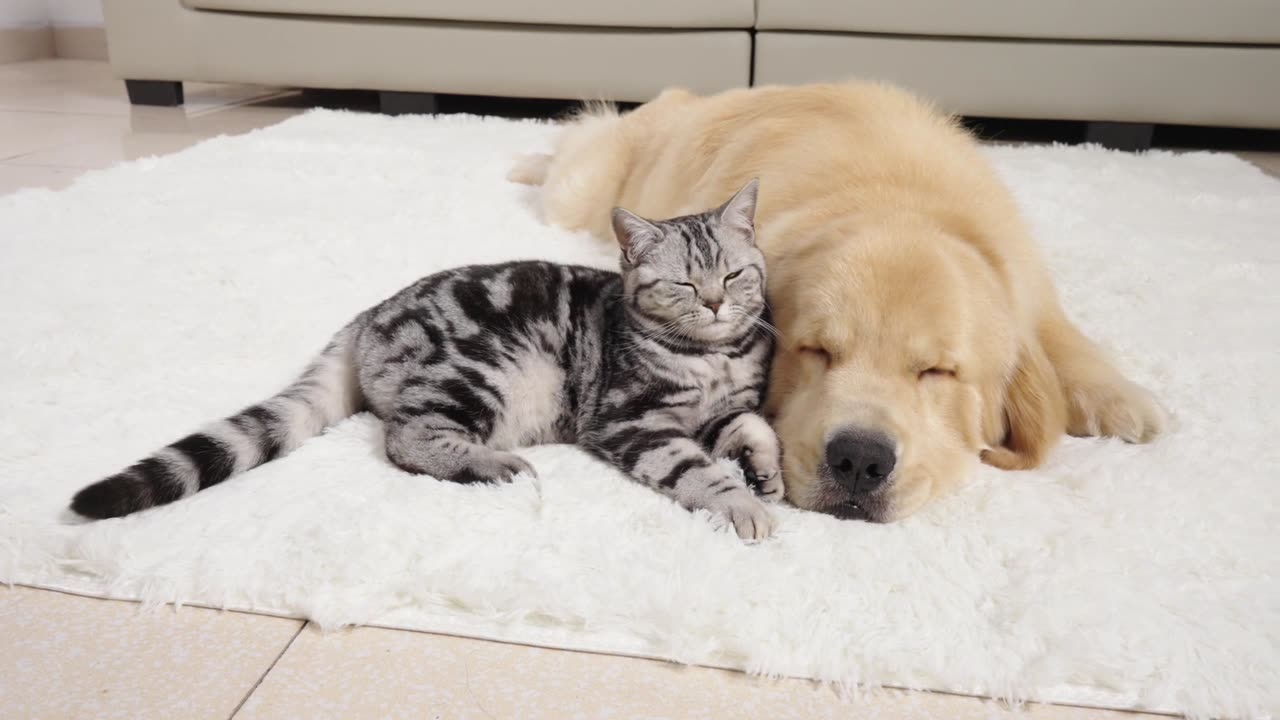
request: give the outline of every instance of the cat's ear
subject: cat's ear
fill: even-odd
[[[612,223],[616,238],[625,258],[628,263],[633,263],[662,240],[662,231],[654,224],[622,208],[614,208],[612,215]]]
[[[754,219],[757,203],[759,183],[758,178],[753,178],[717,211],[719,219],[722,225],[739,231],[745,234],[748,240],[754,241]]]

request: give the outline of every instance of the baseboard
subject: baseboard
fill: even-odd
[[[64,27],[54,27],[52,32],[56,57],[63,58],[106,61],[108,57],[108,49],[105,28],[100,26],[68,26]]]
[[[38,28],[0,28],[0,64],[55,57],[55,44],[53,31],[47,27]]]

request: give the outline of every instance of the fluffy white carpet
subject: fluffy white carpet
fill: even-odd
[[[1167,709],[1198,715],[1252,716],[1280,710],[1280,513],[1277,508],[1280,411],[1280,184],[1235,158],[1211,154],[1134,156],[1087,148],[997,148],[990,151],[1030,215],[1074,317],[1170,406],[1180,428],[1151,447],[1093,440],[1068,440],[1039,473],[984,471],[966,491],[902,523],[876,527],[782,508],[778,538],[752,548],[569,447],[541,447],[525,453],[543,474],[540,486],[462,487],[400,473],[383,459],[379,423],[358,415],[284,459],[180,503],[128,518],[81,527],[59,523],[72,492],[197,426],[275,391],[347,318],[421,275],[461,263],[524,257],[611,264],[612,254],[586,237],[543,227],[536,216],[535,191],[503,182],[511,155],[547,147],[552,127],[460,117],[434,119],[315,112],[267,130],[88,175],[64,193],[26,192],[0,199],[0,579],[118,597],[243,608],[309,617],[323,625],[380,624],[671,659],[819,679]]]

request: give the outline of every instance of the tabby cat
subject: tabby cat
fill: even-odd
[[[287,453],[328,426],[359,411],[368,409],[385,423],[387,457],[403,470],[461,483],[506,481],[535,469],[509,449],[539,443],[575,443],[690,510],[703,509],[725,516],[743,539],[761,539],[771,534],[773,520],[762,501],[781,498],[780,445],[772,429],[755,411],[763,399],[773,344],[766,315],[764,259],[756,246],[753,222],[758,186],[754,180],[720,208],[700,214],[653,222],[617,208],[612,219],[621,250],[621,273],[533,261],[457,268],[428,276],[357,317],[340,332],[294,383],[277,395],[181,439],[123,471],[80,490],[71,509],[88,518],[116,517],[177,500]],[[722,457],[738,461],[744,473],[716,461]]]

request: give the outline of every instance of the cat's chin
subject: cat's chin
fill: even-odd
[[[729,341],[741,337],[745,331],[742,323],[730,320],[715,320],[695,328],[690,334],[693,339],[702,342],[716,343]]]

